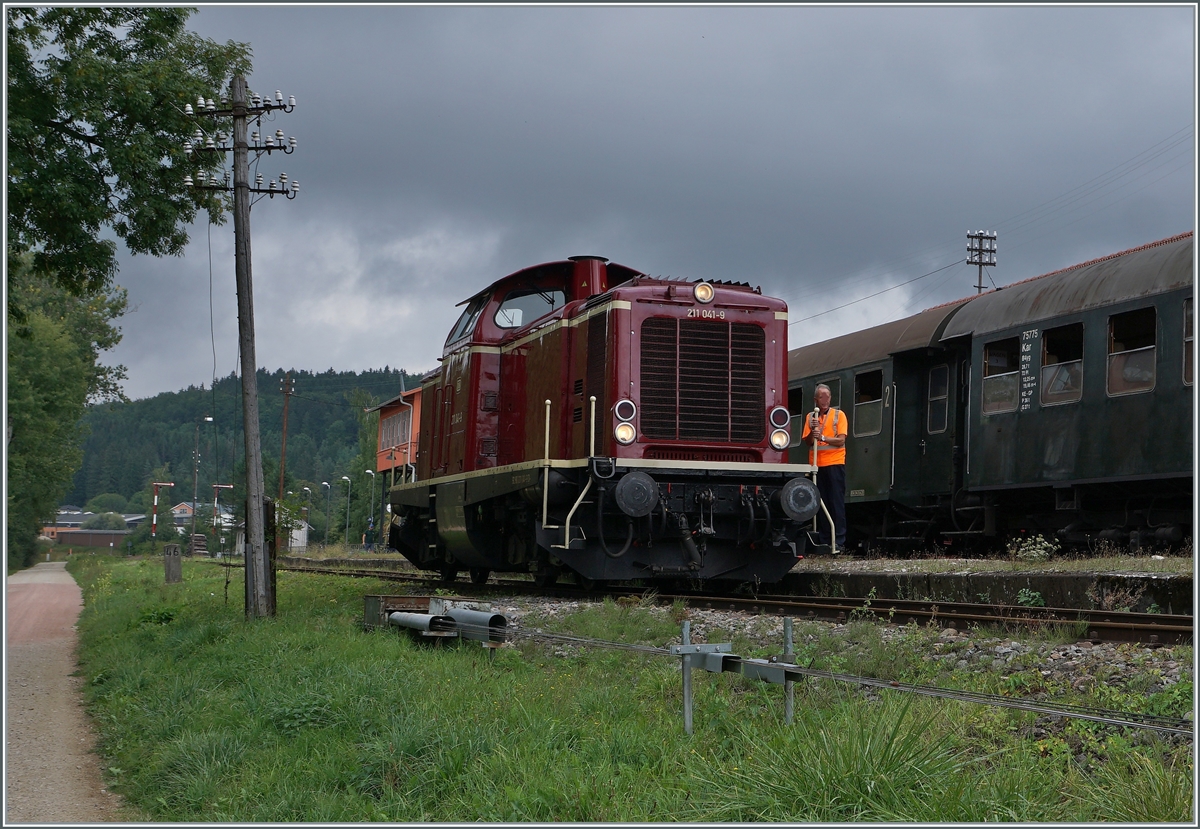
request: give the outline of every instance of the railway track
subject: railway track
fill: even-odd
[[[973,626],[998,626],[1030,631],[1054,626],[1076,628],[1078,638],[1096,642],[1134,642],[1152,647],[1188,643],[1193,639],[1193,616],[1139,613],[1067,608],[1033,608],[1021,606],[860,597],[822,597],[779,595],[734,596],[694,592],[664,593],[639,588],[608,585],[601,590],[588,590],[568,584],[539,589],[529,580],[499,579],[483,585],[457,581],[450,584],[436,577],[410,572],[378,569],[279,565],[280,570],[394,581],[443,590],[451,586],[462,595],[545,595],[567,598],[592,597],[599,595],[644,597],[651,594],[657,602],[669,604],[679,600],[698,608],[742,611],[755,614],[790,615],[795,618],[838,622],[873,618],[900,625],[913,623],[965,630]]]

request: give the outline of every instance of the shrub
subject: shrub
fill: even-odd
[[[1048,560],[1060,551],[1060,547],[1056,542],[1046,539],[1041,534],[1038,534],[1009,542],[1007,549],[1009,555],[1021,561],[1030,562],[1040,562]]]
[[[84,507],[85,512],[102,513],[111,512],[118,513],[125,512],[127,505],[127,499],[118,493],[105,493],[93,497]]]
[[[125,530],[127,526],[124,518],[121,514],[114,512],[106,512],[94,515],[82,522],[81,529],[111,530]]]

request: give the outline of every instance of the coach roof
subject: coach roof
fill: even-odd
[[[1193,284],[1193,234],[1190,232],[1015,283],[977,297],[947,325],[941,336],[942,341],[965,335],[982,335],[1064,315],[1186,287]]]
[[[884,359],[896,353],[937,345],[943,327],[964,305],[974,298],[969,297],[961,300],[932,308],[902,319],[792,350],[788,357],[788,375],[791,380],[840,369],[858,366]]]

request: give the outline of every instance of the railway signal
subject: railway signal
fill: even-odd
[[[298,194],[300,184],[281,173],[264,188],[262,175],[258,174],[252,187],[249,176],[249,153],[254,152],[256,158],[276,152],[291,154],[298,144],[293,136],[285,141],[282,129],[264,138],[255,130],[247,141],[248,120],[261,129],[262,117],[277,111],[290,114],[296,106],[294,95],[285,101],[281,92],[276,90],[274,99],[249,91],[244,77],[239,74],[232,79],[228,108],[223,100],[219,108],[212,99],[199,98],[196,110],[188,103],[184,108],[185,114],[232,120],[232,146],[226,144],[230,136],[221,130],[208,134],[198,127],[191,141],[183,143],[186,155],[233,152],[232,184],[228,170],[220,180],[201,170],[194,180],[185,176],[185,183],[198,189],[233,192],[235,251],[235,270],[237,291],[247,485],[246,538],[247,618],[274,615],[273,576],[265,540],[263,512],[264,488],[259,423],[254,332],[249,218],[253,194],[292,199]]]
[[[152,521],[151,534],[152,538],[151,553],[155,551],[156,540],[158,493],[160,487],[174,487],[174,482],[152,482],[153,492]]]

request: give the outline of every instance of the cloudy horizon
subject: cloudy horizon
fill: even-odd
[[[416,372],[433,368],[460,301],[516,269],[577,254],[595,254],[653,275],[746,281],[789,302],[791,348],[890,321],[974,292],[976,269],[963,263],[968,229],[997,230],[1000,263],[984,277],[1002,285],[1191,230],[1195,214],[1195,23],[1193,7],[587,7],[205,6],[188,27],[213,40],[247,40],[255,50],[251,89],[296,95],[297,109],[269,123],[299,140],[294,155],[263,157],[258,168],[269,179],[282,170],[302,184],[298,199],[259,201],[251,214],[257,348],[260,367],[318,371],[397,367]],[[212,382],[238,368],[232,226],[198,224],[183,258],[121,257],[117,282],[129,291],[130,312],[119,321],[125,340],[105,359],[128,367],[127,394],[134,399]]]

